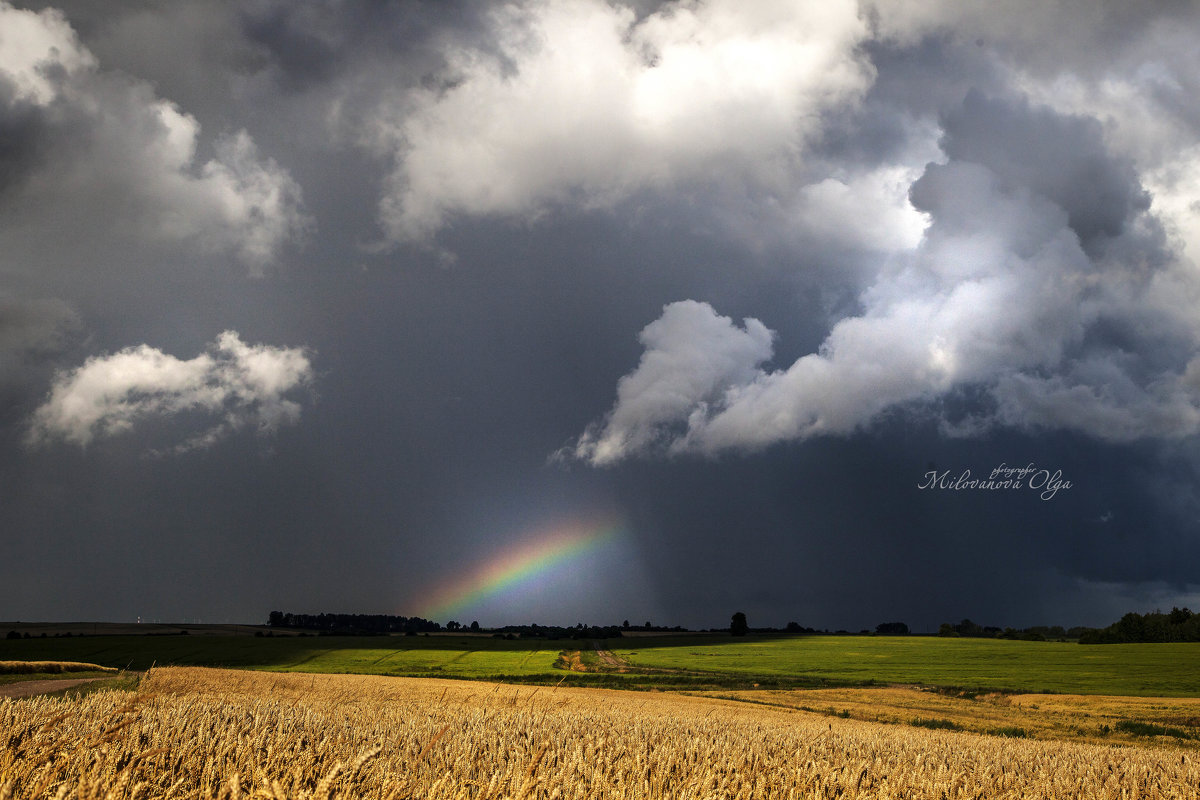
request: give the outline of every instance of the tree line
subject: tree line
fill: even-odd
[[[1034,641],[1078,639],[1092,629],[1080,626],[1069,628],[1061,626],[1033,626],[1025,628],[982,626],[973,622],[969,619],[964,619],[957,623],[944,622],[940,625],[938,635],[945,637],[995,638]]]
[[[271,628],[315,630],[320,633],[348,635],[381,635],[397,633],[416,634],[443,630],[443,625],[420,617],[377,614],[343,614],[339,613],[299,614],[271,611],[268,616],[268,624]],[[480,630],[476,621],[472,626],[472,630]],[[453,622],[456,627],[450,630],[456,630],[463,626]]]
[[[1079,638],[1080,644],[1096,644],[1150,642],[1200,642],[1200,614],[1195,614],[1188,609],[1175,607],[1168,613],[1157,611],[1145,614],[1127,613],[1120,620],[1105,628],[1088,630]]]

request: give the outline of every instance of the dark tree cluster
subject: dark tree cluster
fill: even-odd
[[[269,613],[268,624],[273,628],[314,630],[321,634],[334,635],[381,635],[397,633],[412,634],[441,631],[442,625],[422,618],[390,615],[344,614],[296,614],[274,611]]]
[[[1200,614],[1195,614],[1186,608],[1174,608],[1168,613],[1157,611],[1142,615],[1132,612],[1125,614],[1120,620],[1105,628],[1086,631],[1079,639],[1081,644],[1096,644],[1150,642],[1191,642],[1200,641]]]
[[[1035,626],[1019,629],[1010,627],[1002,628],[994,626],[980,626],[967,618],[958,623],[942,623],[938,632],[938,636],[955,637],[996,638],[1029,641],[1039,641],[1077,639],[1090,629],[1081,627],[1065,628],[1061,626]]]
[[[533,623],[526,625],[512,625],[494,629],[496,637],[511,638],[532,638],[552,640],[565,639],[597,639],[618,638],[622,636],[622,627],[614,625],[610,626],[599,626],[587,625],[582,622],[573,627],[546,626]]]
[[[910,633],[909,628],[905,622],[885,622],[876,626],[876,633],[880,635],[906,635]]]

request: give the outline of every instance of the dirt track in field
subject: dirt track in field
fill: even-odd
[[[55,680],[41,680],[23,681],[0,685],[0,697],[18,698],[27,697],[54,691],[59,691],[95,681],[110,679],[107,677],[84,678]]]

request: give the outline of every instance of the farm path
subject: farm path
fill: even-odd
[[[623,672],[627,670],[630,665],[624,660],[618,657],[611,651],[603,648],[601,642],[597,641],[593,641],[592,646],[596,653],[599,660],[604,668],[616,671]]]
[[[59,691],[95,681],[108,679],[105,677],[68,679],[58,680],[40,680],[22,681],[0,685],[0,697],[17,698],[28,697],[52,691]]]

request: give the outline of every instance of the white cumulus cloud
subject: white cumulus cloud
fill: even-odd
[[[498,6],[492,14],[492,47],[459,47],[448,53],[449,71],[441,86],[410,93],[403,109],[382,109],[374,135],[395,153],[396,164],[381,205],[381,222],[392,241],[427,241],[457,214],[534,217],[558,202],[587,208],[606,207],[640,192],[718,184],[731,190],[793,195],[795,172],[825,111],[858,100],[874,79],[873,69],[857,48],[869,31],[852,0],[811,3],[770,0],[748,4],[730,0],[672,2],[641,18],[628,6],[596,0],[532,0]]]
[[[738,328],[730,318],[719,316],[709,304],[683,300],[666,306],[661,317],[644,329],[639,337],[646,349],[637,368],[619,381],[617,406],[603,423],[593,426],[581,436],[573,449],[574,456],[599,465],[614,462],[629,453],[653,447],[670,438],[673,428],[693,414],[704,414],[706,402],[719,402],[725,392],[754,378],[759,363],[771,358],[773,334],[757,319],[745,319],[743,328]]]
[[[310,384],[314,375],[309,357],[303,349],[244,344],[236,331],[225,331],[207,351],[185,361],[145,344],[89,359],[80,367],[58,374],[47,399],[33,414],[27,441],[35,445],[60,440],[85,447],[94,440],[128,432],[140,421],[192,413],[210,421],[206,429],[174,449],[181,450],[208,446],[234,430],[252,426],[264,434],[298,421],[302,406],[288,395]]]

